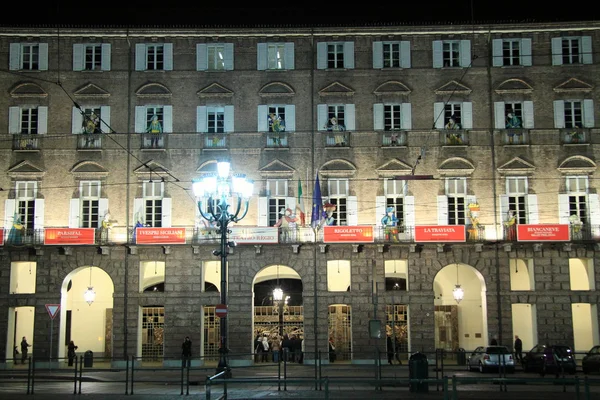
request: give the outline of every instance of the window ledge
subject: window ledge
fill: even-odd
[[[563,143],[563,146],[568,147],[584,146],[588,146],[591,144],[589,143]]]
[[[461,145],[442,145],[442,148],[468,148],[469,146],[470,145],[463,144]]]
[[[503,147],[506,148],[525,148],[530,147],[530,144],[504,144]]]
[[[406,145],[382,145],[381,147],[385,149],[393,149],[404,148],[408,148],[408,146]],[[447,146],[450,147],[454,147],[452,146]]]

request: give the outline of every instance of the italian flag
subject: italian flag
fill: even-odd
[[[300,220],[300,224],[301,226],[305,226],[305,221],[306,217],[304,207],[304,202],[302,196],[303,192],[302,191],[302,186],[301,181],[299,178],[298,181],[297,196],[296,211]]]

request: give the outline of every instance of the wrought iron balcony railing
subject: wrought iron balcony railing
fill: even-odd
[[[529,130],[525,129],[507,129],[503,131],[503,145],[524,145],[529,144]]]
[[[562,144],[568,145],[577,144],[588,144],[590,139],[590,134],[589,129],[579,128],[571,128],[567,129],[560,129],[560,136]]]
[[[407,146],[407,131],[384,131],[382,138],[382,146],[386,147],[401,146]]]
[[[445,146],[464,146],[469,144],[468,135],[467,130],[458,130],[441,130],[440,133],[441,144]]]
[[[102,150],[102,134],[81,134],[77,136],[77,150]]]
[[[207,150],[218,150],[227,149],[228,139],[228,134],[224,133],[204,133],[203,148]]]
[[[24,134],[14,134],[13,137],[13,150],[20,151],[36,151],[40,149],[39,144],[39,139],[38,135]]]
[[[335,132],[327,132],[324,134],[325,138],[325,147],[350,147],[350,132],[346,131],[337,131]]]
[[[276,148],[287,147],[289,146],[288,141],[288,132],[268,132],[266,135],[266,148]]]
[[[167,134],[163,133],[142,133],[142,138],[141,147],[143,150],[158,149],[165,149],[167,146]]]

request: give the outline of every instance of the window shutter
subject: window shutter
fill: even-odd
[[[8,231],[12,228],[14,220],[14,216],[16,209],[16,200],[14,199],[8,199],[6,200],[5,201],[5,210],[4,225],[5,235],[6,235]]]
[[[266,197],[259,197],[258,200],[258,226],[267,226],[268,222],[268,198]]]
[[[444,129],[444,103],[442,102],[435,102],[434,105],[434,124],[436,129]]]
[[[103,133],[112,133],[110,114],[110,106],[101,106],[100,109],[100,117],[101,119],[100,128]]]
[[[521,49],[520,47],[521,53],[521,65],[526,66],[532,66],[532,40],[529,38],[524,38],[520,40]]]
[[[499,67],[503,66],[503,40],[501,39],[493,39],[492,42],[492,54],[493,60],[492,65],[495,67]]]
[[[257,48],[257,70],[266,70],[267,68],[267,44],[265,43],[258,43]]]
[[[165,43],[163,44],[164,56],[164,69],[165,71],[169,71],[173,70],[173,44],[171,43]]]
[[[84,48],[83,44],[74,44],[73,47],[73,71],[82,71],[84,68],[84,59],[83,54]]]
[[[17,107],[13,106],[14,107],[9,107],[9,134],[19,134],[21,133],[21,129],[20,122],[21,124],[20,113],[20,107],[16,106]]]
[[[224,129],[226,133],[230,133],[234,132],[234,106],[232,105],[228,105],[224,107]]]
[[[583,36],[581,37],[582,59],[582,63],[585,64],[592,64],[592,43],[591,36]]]
[[[564,106],[564,101],[562,100],[556,100],[553,102],[554,106],[554,120],[555,128],[563,128],[565,127]]]
[[[134,198],[133,209],[133,225],[137,224],[139,221],[141,224],[145,224],[144,202],[143,198]]]
[[[375,213],[376,211],[375,220],[375,224],[378,228],[382,226],[381,220],[386,214],[386,197],[384,196],[376,196],[375,201]]]
[[[538,224],[539,219],[538,216],[538,208],[537,195],[531,194],[530,194],[526,196],[527,208],[527,223],[530,224]]]
[[[495,116],[495,128],[498,129],[506,129],[505,114],[504,116],[505,110],[505,103],[503,102],[495,102],[494,104]]]
[[[295,105],[286,105],[285,108],[286,117],[285,120],[285,131],[288,132],[293,132],[296,130],[295,111]]]
[[[562,38],[558,37],[559,38],[552,38],[551,42],[552,54],[552,65],[562,65]]]
[[[34,202],[34,230],[39,230],[44,228],[44,222],[45,206],[44,199],[35,199]]]
[[[377,103],[373,105],[373,108],[374,130],[384,130],[384,105],[381,103]]]
[[[600,235],[600,200],[598,194],[588,194],[588,203],[590,219],[592,238],[597,239]]]
[[[379,41],[375,41],[374,43],[373,41],[373,55],[372,53],[373,59],[373,69],[382,69],[383,67],[383,42]]]
[[[443,42],[440,40],[435,40],[437,41],[433,41],[433,68],[442,68],[443,64]]]
[[[462,128],[465,129],[473,129],[473,120],[472,103],[470,102],[463,102],[462,105]]]
[[[38,134],[47,134],[48,130],[47,128],[48,116],[48,107],[46,106],[38,106]]]
[[[317,69],[327,69],[328,64],[327,63],[327,43],[325,42],[318,42],[317,45]]]
[[[268,130],[268,119],[267,112],[268,114],[268,109],[267,105],[259,105],[258,108],[258,131],[261,132],[267,132]]]
[[[82,133],[83,121],[83,116],[81,112],[77,107],[73,107],[72,110],[72,133],[74,134],[78,134]]]
[[[78,198],[71,198],[70,201],[69,227],[70,228],[79,228],[80,226],[80,199]]]
[[[326,130],[327,120],[327,105],[325,104],[318,104],[317,107],[317,117],[318,121],[317,122],[318,130]]]
[[[569,200],[569,194],[558,194],[558,209],[559,213],[558,218],[560,224],[568,224],[570,223],[569,219],[570,215]]]
[[[106,215],[107,215],[108,211],[108,199],[106,198],[100,198],[99,201],[98,213],[100,220],[103,220]],[[101,222],[100,225],[98,226],[101,226]]]
[[[437,198],[437,215],[438,219],[437,224],[440,225],[447,225],[448,223],[448,199],[446,195],[438,195]]]
[[[470,40],[461,40],[460,43],[460,66],[463,67],[467,67],[471,66],[471,47]]]
[[[534,127],[534,116],[533,101],[524,101],[523,104],[523,127],[527,129],[533,129]]]
[[[163,106],[163,132],[166,133],[172,133],[173,131],[173,107],[170,105],[167,105]]]
[[[294,43],[293,42],[289,42],[284,44],[285,64],[284,68],[288,70],[294,70],[295,68],[294,47]]]
[[[21,44],[19,43],[11,43],[10,46],[10,59],[9,63],[10,67],[10,70],[20,70],[21,68],[20,56],[21,50]]]
[[[353,104],[346,104],[345,107],[345,122],[346,130],[352,131],[356,130],[355,117],[355,105]]]
[[[584,127],[589,128],[594,128],[595,125],[594,114],[593,100],[589,99],[585,99],[584,101],[583,99],[583,119]]]
[[[197,112],[196,110],[197,117],[196,132],[201,133],[206,133],[207,131],[207,107],[205,106],[197,106]]]
[[[146,129],[146,107],[144,106],[136,106],[135,109],[135,133],[144,133]]]
[[[408,227],[413,227],[416,225],[415,216],[415,200],[414,196],[404,196],[404,212],[405,216],[404,225]]]
[[[411,68],[411,58],[410,45],[410,41],[401,41],[400,44],[400,49],[401,53],[400,58],[400,64],[401,68]]]
[[[162,227],[171,227],[172,223],[172,199],[167,197],[163,197],[165,198],[162,198],[162,214],[161,223]]]
[[[48,70],[48,44],[46,43],[39,43],[39,69],[40,71],[44,71]]]
[[[348,41],[349,42],[344,42],[344,68],[347,69],[353,69],[355,65],[354,56],[354,42]]]
[[[109,43],[105,43],[101,45],[101,70],[104,71],[110,71],[111,69],[111,44]]]
[[[410,130],[412,129],[412,108],[411,103],[402,103],[401,106],[401,129]]]
[[[196,70],[199,71],[204,71],[208,69],[207,44],[200,43],[196,45]]]
[[[357,196],[348,196],[347,199],[347,225],[350,226],[357,226],[358,224],[358,205]]]
[[[226,43],[224,47],[225,51],[225,60],[224,58],[225,70],[229,71],[234,69],[234,47],[233,43]]]
[[[147,69],[146,62],[146,45],[142,43],[138,43],[135,47],[136,51],[135,58],[135,67],[136,71],[142,71]]]
[[[508,212],[509,210],[509,206],[508,195],[504,194],[499,196],[499,202],[500,206],[498,210],[499,214],[498,219],[499,222],[498,227],[499,231],[497,234],[497,238],[504,238],[504,223],[507,219]]]

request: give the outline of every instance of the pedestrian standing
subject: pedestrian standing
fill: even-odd
[[[515,353],[515,358],[518,362],[522,364],[522,342],[518,335],[515,335],[514,349]]]
[[[192,343],[189,337],[190,336],[186,336],[182,344],[182,367],[188,367],[188,369],[191,365],[191,353]]]
[[[21,356],[22,364],[25,364],[26,361],[28,356],[28,348],[32,346],[29,344],[28,343],[25,336],[23,336],[20,346],[21,346],[21,350],[22,358]]]
[[[329,360],[331,363],[335,362],[336,358],[336,349],[332,337],[330,337],[329,340]]]
[[[68,366],[73,366],[73,362],[76,357],[76,351],[78,348],[79,347],[75,345],[73,340],[71,340],[68,345]]]
[[[272,355],[272,359],[274,363],[278,363],[280,359],[280,355],[281,343],[279,335],[276,335],[273,340],[271,346]]]
[[[290,354],[291,348],[291,342],[289,337],[287,333],[285,333],[283,338],[282,345],[282,356],[283,354],[282,360],[285,361],[289,361]]]
[[[262,351],[263,349],[262,358],[262,362],[268,362],[268,359],[270,347],[268,342],[268,338],[265,334],[262,339]]]
[[[393,365],[394,350],[391,336],[387,336],[386,343],[386,347],[388,364]]]

